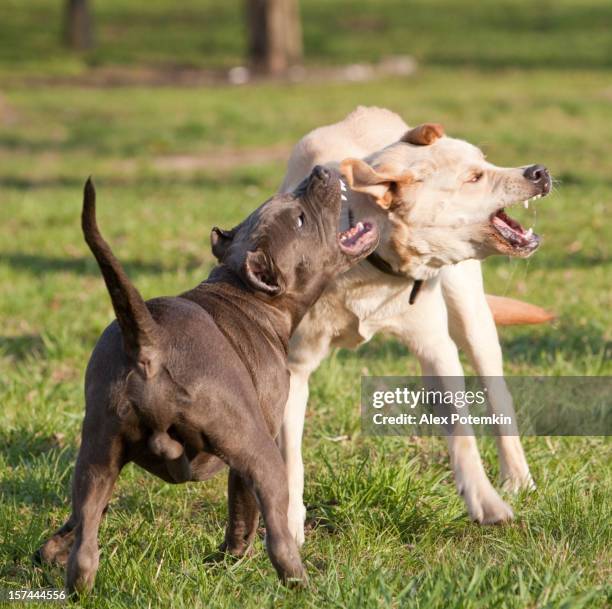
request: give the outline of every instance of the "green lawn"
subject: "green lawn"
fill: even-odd
[[[487,69],[504,67],[539,68],[612,68],[612,6],[605,0],[409,0],[300,0],[306,56],[308,63],[341,63],[376,60],[388,55],[411,54],[424,63],[450,66],[477,65]],[[61,48],[60,41],[63,0],[28,0],[26,10],[21,0],[2,0],[2,17],[0,24],[0,73],[76,75],[89,67],[153,65],[225,68],[244,63],[245,43],[242,0],[180,0],[91,0],[96,27],[97,48],[81,56],[74,56]]]
[[[508,374],[611,375],[611,296],[612,102],[608,41],[602,39],[607,3],[602,2],[549,4],[503,3],[501,13],[489,2],[460,13],[453,3],[409,3],[421,8],[411,30],[405,8],[378,18],[389,28],[389,38],[349,31],[324,45],[350,4],[304,1],[304,14],[328,16],[306,26],[307,44],[322,44],[312,59],[332,62],[396,52],[416,52],[429,63],[414,78],[361,84],[263,85],[246,88],[121,88],[35,87],[15,79],[22,72],[83,70],[82,60],[67,66],[63,54],[53,46],[54,27],[35,29],[36,18],[51,21],[52,3],[37,1],[42,13],[25,18],[16,7],[0,23],[0,71],[11,72],[13,80],[0,94],[0,588],[60,586],[64,573],[33,568],[29,555],[67,517],[70,482],[82,415],[82,374],[97,336],[112,317],[111,305],[96,265],[81,237],[79,223],[82,183],[92,173],[97,184],[101,227],[144,296],[178,293],[204,278],[212,265],[208,234],[213,224],[230,227],[276,190],[283,174],[285,152],[308,129],[340,118],[360,103],[389,106],[411,122],[442,121],[448,132],[481,145],[491,160],[503,166],[544,162],[558,179],[553,196],[528,211],[517,211],[546,241],[531,261],[492,259],[485,264],[487,291],[530,300],[558,312],[553,326],[501,330]],[[513,525],[489,528],[471,524],[454,489],[444,442],[438,439],[369,438],[359,434],[359,376],[363,374],[417,374],[416,362],[399,343],[379,337],[356,352],[336,352],[313,378],[304,450],[308,515],[319,522],[309,533],[302,553],[312,582],[305,592],[282,589],[259,539],[254,556],[237,562],[211,560],[222,537],[226,511],[224,475],[208,484],[169,486],[130,465],[124,470],[100,533],[102,555],[94,595],[80,601],[83,607],[267,607],[564,608],[603,608],[611,605],[611,448],[605,438],[525,438],[527,454],[539,490],[510,500],[518,517]],[[99,50],[101,63],[155,61],[146,38],[165,13],[161,2],[99,0],[99,11],[122,44]],[[241,52],[232,10],[204,2],[207,11],[225,12],[209,64],[230,65]],[[158,45],[164,60],[174,47],[181,62],[195,57],[197,20],[183,19],[188,38]],[[137,37],[126,41],[120,35],[128,8],[136,15],[147,4],[146,19],[135,25]],[[491,66],[524,65],[540,43],[546,60],[528,70],[491,71]],[[447,47],[427,43],[427,28],[441,38],[450,30],[453,15],[462,17]],[[498,472],[493,441],[480,442],[488,472],[494,479]],[[548,6],[552,39],[537,40],[525,11],[543,28]],[[25,37],[22,54],[10,49],[3,32],[19,35],[19,22]],[[478,48],[487,52],[479,67],[452,66],[476,61]],[[476,18],[474,36],[458,36]],[[376,18],[375,2],[363,3]],[[485,46],[497,34],[499,45]]]

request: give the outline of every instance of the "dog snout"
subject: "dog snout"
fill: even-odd
[[[525,168],[523,175],[525,178],[536,185],[541,187],[543,192],[547,193],[550,190],[551,182],[550,174],[545,166],[539,164],[535,164]]]
[[[549,175],[547,169],[542,165],[537,164],[529,166],[524,170],[523,174],[525,178],[535,183],[539,182],[545,179]]]
[[[312,177],[324,183],[326,183],[330,180],[331,176],[330,170],[320,165],[314,167],[312,173]]]

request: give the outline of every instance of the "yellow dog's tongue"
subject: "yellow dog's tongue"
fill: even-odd
[[[531,227],[526,231],[519,222],[508,216],[502,208],[493,216],[493,223],[503,228],[511,230],[518,238],[525,241],[529,241],[533,234],[533,230]]]

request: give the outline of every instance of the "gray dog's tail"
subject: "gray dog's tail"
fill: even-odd
[[[150,379],[156,376],[161,366],[160,329],[153,318],[140,294],[130,281],[121,265],[100,233],[96,222],[95,190],[90,177],[84,186],[84,200],[82,214],[82,227],[85,239],[97,261],[105,281],[122,334],[125,351],[144,379]],[[148,419],[152,432],[148,444],[152,452],[168,461],[168,472],[179,483],[190,479],[191,471],[182,445],[170,437],[166,429],[158,428],[154,419]]]
[[[158,344],[159,329],[140,294],[130,281],[121,265],[100,233],[96,222],[95,190],[90,177],[84,186],[84,198],[82,214],[82,228],[85,240],[96,258],[106,284],[122,334],[125,351],[146,379],[156,375],[158,367],[159,352],[157,348]]]

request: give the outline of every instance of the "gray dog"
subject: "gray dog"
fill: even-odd
[[[379,241],[376,225],[365,222],[343,233],[338,232],[342,185],[338,173],[318,166],[294,193],[273,197],[230,232],[214,228],[211,237],[214,254],[220,263],[203,283],[178,297],[155,298],[145,303],[98,230],[95,215],[95,191],[90,180],[85,187],[82,226],[86,240],[100,266],[117,318],[103,333],[92,354],[85,377],[86,411],[72,488],[72,514],[66,523],[36,552],[40,561],[67,564],[67,589],[71,592],[92,589],[99,561],[98,527],[122,467],[132,461],[168,482],[202,481],[209,478],[226,464],[230,467],[228,487],[229,519],[222,549],[236,556],[244,555],[254,538],[261,509],[265,523],[267,552],[282,582],[306,579],[297,546],[287,525],[288,491],[284,462],[275,443],[288,393],[287,347],[292,332],[331,279],[371,253]]]

